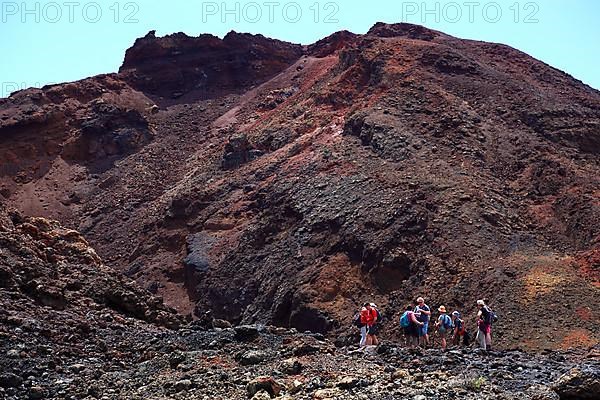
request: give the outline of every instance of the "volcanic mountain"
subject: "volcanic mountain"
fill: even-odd
[[[222,39],[209,35],[191,37],[181,33],[159,38],[152,31],[129,48],[119,72],[68,83],[20,91],[0,101],[0,192],[3,204],[27,215],[50,218],[82,233],[102,260],[161,298],[181,313],[201,317],[207,314],[235,323],[259,323],[341,335],[348,333],[352,314],[363,301],[375,301],[384,314],[384,336],[393,337],[401,309],[420,294],[432,305],[461,310],[472,326],[477,298],[486,298],[501,318],[495,329],[497,342],[503,347],[522,346],[529,349],[587,347],[600,341],[600,93],[565,73],[505,45],[460,39],[416,25],[378,23],[363,35],[340,31],[308,47],[232,31]]]

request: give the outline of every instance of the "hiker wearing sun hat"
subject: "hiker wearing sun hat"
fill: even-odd
[[[492,343],[491,336],[491,331],[492,323],[494,319],[495,315],[491,309],[485,304],[484,300],[477,300],[477,306],[479,310],[477,315],[478,319],[477,323],[478,329],[476,340],[481,348],[484,350],[491,350]]]
[[[436,329],[441,339],[442,350],[445,350],[447,345],[446,337],[448,332],[452,329],[452,321],[450,317],[446,313],[446,309],[444,305],[441,305],[438,309],[440,315],[437,320],[435,324]]]

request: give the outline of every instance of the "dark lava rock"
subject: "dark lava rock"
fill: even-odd
[[[262,351],[254,350],[249,350],[241,355],[240,359],[240,363],[245,366],[258,364],[264,361],[268,356],[268,354]]]
[[[131,85],[138,90],[167,98],[180,98],[189,92],[198,91],[205,97],[211,97],[229,93],[235,93],[264,81],[282,71],[302,56],[302,46],[266,38],[266,36],[237,33],[232,31],[222,39],[208,34],[192,37],[179,33],[162,37],[157,37],[150,33],[144,37],[137,39],[133,46],[127,50],[124,62],[119,71],[121,76]]]
[[[290,358],[292,359],[288,359],[284,360],[280,366],[281,371],[286,374],[291,375],[296,375],[301,373],[302,369],[302,364],[299,360],[295,358]]]
[[[216,240],[206,233],[198,233],[187,237],[187,249],[188,253],[184,260],[184,264],[193,271],[198,272],[206,272],[210,267],[210,259],[208,255],[210,248],[215,241]]]
[[[214,328],[227,329],[232,328],[232,324],[229,321],[220,319],[214,319],[212,322],[213,329]]]
[[[600,371],[597,369],[587,368],[574,368],[560,377],[556,383],[551,388],[558,393],[561,400],[595,400],[600,399]]]
[[[192,381],[188,379],[184,379],[184,380],[177,381],[174,386],[175,390],[178,392],[186,391],[193,387],[193,383]]]
[[[33,400],[43,399],[46,398],[47,394],[46,390],[43,388],[39,386],[32,386],[29,390],[29,398]]]
[[[23,380],[21,377],[12,373],[4,373],[0,374],[0,386],[6,388],[12,387],[16,387],[22,384]]]
[[[259,330],[257,326],[253,325],[242,325],[234,327],[235,335],[235,339],[239,341],[251,341],[257,338],[259,334]]]
[[[297,345],[293,350],[293,354],[296,356],[302,356],[316,353],[320,351],[322,349],[318,346],[310,343],[304,343]]]
[[[237,135],[231,137],[225,146],[221,165],[224,170],[227,170],[236,168],[263,155],[262,151],[254,148],[250,143],[245,135]]]

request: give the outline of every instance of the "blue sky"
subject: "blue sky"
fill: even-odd
[[[404,1],[400,0],[358,1],[298,0],[214,1],[172,0],[165,2],[152,0],[122,1],[111,0],[107,1],[8,1],[0,0],[0,50],[2,57],[0,64],[0,97],[5,97],[12,91],[26,87],[76,80],[97,74],[117,71],[122,62],[125,51],[139,37],[154,29],[158,36],[180,31],[195,36],[201,33],[211,33],[221,37],[229,31],[261,33],[267,36],[299,43],[308,44],[339,30],[345,29],[363,34],[377,21],[418,23],[459,37],[505,43],[526,52],[539,59],[570,74],[595,88],[600,90],[600,22],[600,2],[592,0],[496,1],[459,0],[455,1]]]

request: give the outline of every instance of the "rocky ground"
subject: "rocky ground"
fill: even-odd
[[[120,72],[69,83],[21,91],[0,102],[0,195],[2,202],[28,215],[54,219],[82,233],[104,261],[184,315],[197,318],[206,312],[237,325],[257,323],[320,333],[332,339],[346,335],[351,316],[365,299],[378,303],[387,321],[396,321],[403,307],[420,294],[432,305],[461,310],[472,327],[477,299],[485,296],[501,317],[496,330],[498,348],[549,349],[589,348],[600,341],[600,309],[596,306],[600,288],[600,93],[564,73],[505,45],[459,39],[415,25],[378,23],[362,36],[342,31],[309,46],[300,46],[253,35],[232,33],[221,39],[208,35],[191,38],[181,33],[160,38],[151,32],[128,49]],[[384,325],[384,337],[399,339],[396,323]]]
[[[43,218],[30,218],[0,209],[0,386],[0,399],[249,399],[441,399],[597,399],[600,392],[600,348],[567,352],[550,351],[535,355],[516,350],[485,353],[471,348],[459,348],[448,351],[413,349],[385,340],[383,344],[360,349],[356,347],[356,330],[350,338],[327,339],[324,335],[271,326],[257,325],[232,326],[228,321],[215,319],[208,312],[193,322],[185,321],[155,297],[105,265],[79,234]]]
[[[597,399],[600,388],[600,361],[597,349],[587,355],[580,353],[552,353],[534,356],[518,351],[483,353],[470,349],[451,350],[444,353],[439,350],[410,350],[391,343],[361,350],[353,346],[337,348],[321,335],[301,334],[294,330],[260,326],[207,329],[195,323],[176,332],[148,326],[130,318],[92,311],[86,317],[88,321],[101,321],[99,326],[94,325],[85,338],[69,338],[61,345],[44,338],[44,328],[35,326],[35,319],[2,331],[2,372],[0,376],[0,395],[7,399],[253,399],[433,399]]]

